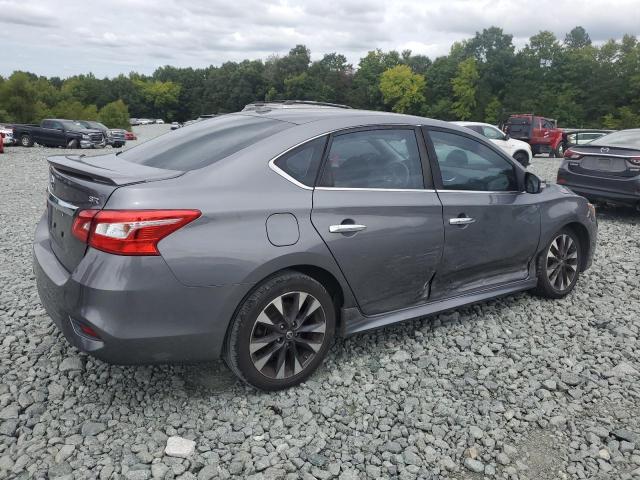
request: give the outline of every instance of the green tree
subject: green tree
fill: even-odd
[[[98,119],[105,125],[110,128],[117,128],[130,129],[128,108],[124,102],[119,99],[106,105],[99,110]]]
[[[502,119],[502,110],[503,108],[501,103],[497,97],[493,97],[490,102],[486,106],[484,114],[484,118],[485,122],[493,124],[498,124]]]
[[[12,121],[19,123],[27,123],[35,121],[38,112],[37,97],[37,91],[32,76],[25,72],[16,71],[6,80],[0,86],[0,104],[8,114]]]
[[[98,116],[97,106],[93,105],[84,105],[77,100],[69,101],[64,100],[54,106],[50,113],[57,118],[62,118],[76,120],[96,120]]]
[[[472,56],[459,64],[456,76],[451,81],[455,100],[453,103],[453,111],[460,120],[467,120],[473,117],[475,108],[477,104],[476,95],[476,90],[479,77],[476,61]]]
[[[592,44],[590,37],[586,31],[582,26],[575,26],[565,37],[564,43],[567,47],[571,49],[578,49],[586,47]]]
[[[413,73],[409,67],[405,65],[399,65],[385,71],[380,78],[380,90],[387,105],[390,105],[393,111],[399,113],[411,113],[425,101],[423,91],[426,83],[425,78],[421,75]]]

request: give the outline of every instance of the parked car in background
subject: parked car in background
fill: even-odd
[[[13,126],[5,124],[0,124],[0,132],[3,136],[3,145],[13,145],[14,143],[14,135]]]
[[[565,129],[563,137],[564,147],[565,150],[573,146],[586,144],[596,139],[615,131],[613,130],[583,129],[573,129],[569,130]]]
[[[339,108],[280,109],[277,104],[254,111],[223,115],[148,141],[116,155],[49,157],[49,203],[34,236],[34,269],[42,304],[69,341],[81,350],[112,363],[136,363],[210,360],[220,355],[241,379],[265,391],[286,388],[305,380],[321,364],[336,334],[349,335],[531,288],[539,295],[559,299],[572,291],[582,271],[590,266],[597,235],[595,211],[586,200],[557,185],[543,186],[539,179],[487,139],[450,123],[413,116]]]
[[[72,120],[62,119],[44,119],[39,126],[33,124],[25,125],[13,125],[14,136],[23,147],[30,147],[37,143],[42,146],[55,147],[78,148],[100,148],[105,146],[106,142],[104,135],[100,130],[86,128],[85,126]]]
[[[165,123],[164,120],[160,119],[157,119],[153,122],[156,124],[163,124]]]
[[[586,144],[573,146],[565,151],[564,159],[558,171],[557,183],[567,187],[578,194],[595,201],[605,201],[637,207],[640,211],[640,129],[629,129],[610,133]]]
[[[452,123],[468,128],[486,137],[525,167],[529,165],[533,155],[530,147],[528,143],[512,138],[493,125],[487,123],[475,122],[457,121]]]
[[[137,136],[131,131],[125,131],[125,140],[130,141],[137,140]]]
[[[557,120],[530,114],[511,114],[504,126],[505,133],[509,134],[512,138],[520,140],[529,144],[533,155],[547,153],[560,159],[563,155],[564,148],[563,137],[563,131],[557,127]]]
[[[140,124],[139,121],[139,119],[135,118],[130,118],[129,122],[131,126],[136,126]]]
[[[178,122],[172,122],[170,128],[172,129],[170,130],[175,130],[181,127],[182,125]]]
[[[126,142],[125,134],[125,130],[121,129],[110,129],[103,124],[96,121],[76,120],[77,123],[79,123],[89,129],[98,130],[102,132],[105,138],[106,144],[111,146],[114,148],[120,148],[124,146]]]
[[[155,120],[148,119],[144,118],[140,118],[139,120],[138,118],[138,125],[147,125],[154,124],[155,122]]]

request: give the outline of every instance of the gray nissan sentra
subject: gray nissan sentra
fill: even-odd
[[[320,365],[336,335],[348,335],[523,290],[552,298],[562,298],[574,288],[581,272],[590,267],[596,243],[597,225],[593,206],[562,186],[546,185],[481,136],[468,129],[428,118],[301,103],[271,104],[254,104],[242,112],[224,115],[171,132],[126,151],[94,157],[75,155],[49,157],[48,206],[35,232],[34,263],[41,302],[68,340],[80,350],[112,363],[195,362],[222,357],[242,380],[267,391],[283,388],[302,382]]]

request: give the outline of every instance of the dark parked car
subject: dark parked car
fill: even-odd
[[[564,158],[558,172],[557,183],[565,185],[573,191],[592,200],[601,200],[634,206],[640,210],[640,129],[629,129],[608,134],[586,144],[572,147],[565,151]]]
[[[29,124],[23,125],[17,124],[13,126],[14,133],[14,137],[23,147],[30,147],[37,143],[42,146],[55,147],[80,148],[93,148],[105,146],[105,138],[101,131],[87,128],[83,125],[72,120],[62,119],[45,119],[38,125]]]
[[[102,123],[96,121],[76,120],[76,122],[82,125],[86,128],[101,131],[105,139],[106,143],[114,148],[120,148],[126,144],[125,129],[110,129]]]
[[[569,130],[565,129],[563,132],[564,149],[574,146],[587,144],[596,139],[615,131],[613,130],[583,129],[579,129]]]
[[[74,346],[108,362],[131,363],[211,360],[221,355],[240,378],[261,389],[276,390],[302,382],[322,361],[335,335],[349,335],[522,290],[553,298],[565,297],[574,287],[581,272],[590,266],[596,242],[595,209],[584,199],[557,185],[546,186],[491,142],[468,129],[421,117],[338,108],[282,108],[266,105],[257,110],[219,116],[158,137],[126,151],[103,156],[61,156],[48,158],[50,169],[48,207],[35,232],[34,263],[40,297],[50,316]]]

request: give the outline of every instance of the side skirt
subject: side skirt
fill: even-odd
[[[363,316],[358,307],[346,308],[341,309],[341,335],[345,337],[366,331],[383,327],[403,321],[420,318],[463,306],[472,304],[521,291],[532,289],[536,286],[538,279],[534,276],[526,280],[515,282],[497,287],[455,297],[445,299],[419,306],[373,316]]]

